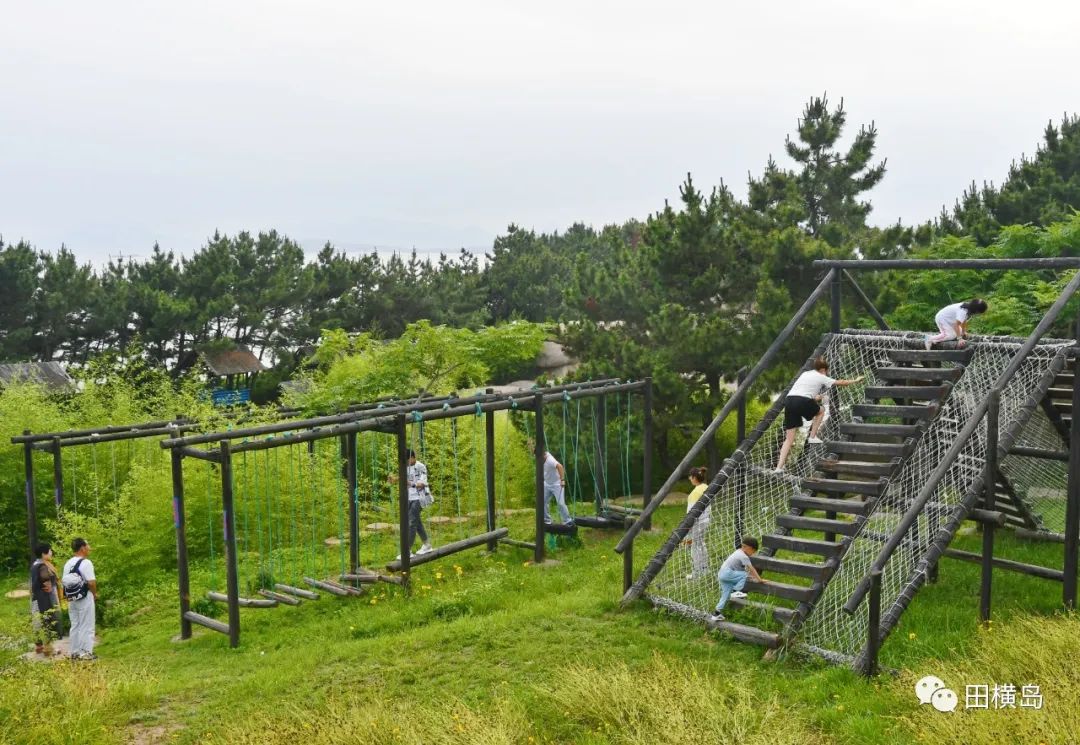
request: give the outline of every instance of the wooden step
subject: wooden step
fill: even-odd
[[[900,437],[904,438],[918,436],[921,431],[918,425],[909,425],[851,422],[838,423],[838,429],[841,434],[857,437],[876,436]]]
[[[772,534],[766,534],[761,537],[762,546],[775,550],[781,550],[832,557],[838,555],[844,548],[844,543],[830,542],[814,539],[792,536]]]
[[[774,572],[813,579],[818,579],[824,576],[827,570],[826,565],[777,558],[768,556],[755,555],[750,559],[753,565],[759,572]]]
[[[853,441],[827,440],[824,444],[826,451],[831,453],[903,457],[909,453],[913,443],[888,443]]]
[[[781,641],[780,635],[754,627],[726,621],[720,621],[706,620],[706,626],[711,629],[725,632],[742,642],[760,645],[772,649],[779,648]]]
[[[790,506],[806,510],[816,510],[849,514],[865,515],[869,513],[873,504],[859,500],[821,498],[800,496],[790,499]]]
[[[1071,399],[1074,390],[1070,387],[1051,387],[1047,392],[1048,396],[1054,399]]]
[[[805,478],[801,480],[801,487],[807,491],[840,494],[857,494],[873,496],[879,496],[887,483],[885,480],[871,481],[851,481],[839,479],[827,479]]]
[[[896,466],[891,462],[874,462],[833,459],[821,459],[815,465],[815,469],[825,473],[856,475],[874,479],[891,475]]]
[[[938,408],[937,404],[923,405],[908,405],[904,406],[863,404],[854,404],[851,410],[853,416],[866,417],[892,417],[906,419],[931,419],[936,415]]]
[[[873,374],[878,380],[917,380],[937,382],[942,381],[955,381],[963,375],[964,368],[931,368],[909,367],[883,367],[874,369]]]
[[[755,593],[804,602],[812,601],[816,593],[811,586],[794,585],[771,581],[760,583],[753,580],[747,580],[744,590],[749,593]]]
[[[771,613],[774,620],[783,624],[789,623],[796,613],[795,609],[781,606],[777,606],[757,601],[746,599],[730,598],[728,603],[727,608],[735,608],[752,611]]]
[[[864,389],[864,397],[868,400],[896,399],[905,400],[939,400],[944,398],[950,390],[949,386],[942,385],[908,386],[897,385],[895,386],[871,386]]]
[[[929,351],[910,349],[887,350],[886,354],[891,361],[898,362],[967,362],[974,352],[970,347],[965,349],[933,349]]]
[[[806,530],[819,531],[823,533],[835,533],[843,535],[852,536],[858,531],[859,525],[854,522],[821,518],[813,518],[790,515],[781,515],[776,518],[777,525],[793,530]]]

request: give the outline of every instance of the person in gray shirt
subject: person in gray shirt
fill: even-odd
[[[711,617],[713,621],[721,621],[725,619],[722,612],[730,597],[740,599],[747,596],[743,589],[749,577],[760,583],[769,582],[759,575],[753,566],[750,559],[756,552],[758,548],[758,541],[752,537],[744,537],[740,548],[731,553],[723,563],[718,573],[721,594],[714,612]]]

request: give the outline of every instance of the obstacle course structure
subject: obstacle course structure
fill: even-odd
[[[319,591],[347,597],[362,594],[364,584],[380,581],[393,582],[408,592],[413,568],[467,549],[484,546],[491,552],[501,543],[532,550],[534,563],[545,562],[545,535],[577,531],[577,525],[545,524],[543,465],[549,430],[569,439],[567,407],[585,398],[597,401],[596,411],[606,411],[606,399],[626,397],[626,408],[620,408],[629,425],[630,394],[642,394],[646,404],[641,417],[644,441],[651,441],[651,383],[602,380],[542,388],[520,394],[486,393],[372,407],[347,413],[181,437],[180,431],[160,443],[172,453],[174,523],[177,540],[181,638],[190,638],[194,623],[228,635],[231,647],[239,644],[240,608],[265,608],[319,599]],[[221,511],[221,547],[215,556],[213,538],[209,544],[211,567],[218,554],[225,566],[223,591],[213,587],[206,596],[228,606],[227,624],[193,611],[185,486],[185,465],[196,468],[199,461],[208,465],[221,485],[216,495],[207,494],[207,517]],[[533,418],[527,433],[535,445],[535,522],[531,542],[510,537],[508,528],[497,526],[496,412],[504,412],[503,432],[509,434],[512,416]],[[442,480],[436,504],[454,504],[453,514],[438,515],[466,533],[423,554],[410,553],[407,474],[409,449],[424,457],[427,444],[433,437],[452,444],[453,458],[427,464]],[[389,560],[376,544],[377,536],[362,536],[361,517],[388,516],[396,509],[398,559]],[[594,458],[597,465],[606,468],[606,417],[602,417]],[[472,486],[483,475],[484,509],[475,512],[461,495],[478,493]],[[563,428],[545,426],[545,407],[563,406]],[[644,448],[643,503],[649,501],[649,448]],[[331,568],[324,545],[331,544],[339,553],[338,567]],[[484,517],[484,531],[469,532],[470,517]],[[620,465],[630,481],[629,446],[626,461]],[[372,569],[384,560],[387,574]],[[590,526],[588,518],[578,517],[579,525]],[[598,519],[592,526],[607,527],[607,521]],[[463,469],[457,455],[467,451]],[[384,488],[397,492],[379,497]]]
[[[995,567],[1063,583],[1063,605],[1075,606],[1077,541],[1080,524],[1080,478],[1068,461],[1078,462],[1070,448],[1080,437],[1073,428],[1075,341],[1044,338],[1080,285],[1079,271],[1028,338],[974,337],[966,348],[939,347],[927,353],[922,334],[889,331],[839,330],[840,283],[847,269],[1020,268],[1077,268],[1078,259],[929,262],[819,262],[829,273],[648,506],[647,517],[702,450],[704,441],[746,396],[750,384],[769,364],[818,300],[831,291],[834,324],[803,369],[822,353],[830,361],[830,374],[844,379],[867,375],[866,384],[832,391],[819,445],[807,445],[790,457],[785,473],[772,472],[782,437],[782,394],[722,467],[704,494],[635,579],[632,570],[632,544],[640,526],[633,525],[616,548],[624,553],[624,602],[644,596],[655,604],[729,633],[744,641],[774,647],[796,644],[867,673],[875,671],[879,646],[943,556],[982,564],[981,618],[989,619],[992,571]],[[718,594],[715,572],[743,535],[762,536],[762,548],[752,561],[769,583],[747,582],[747,599],[732,602],[740,623],[708,619]],[[994,557],[994,533],[1006,525],[1026,535],[1064,542],[1063,568],[1037,567]],[[983,554],[953,550],[947,546],[964,520],[979,522],[983,532]],[[709,567],[695,566],[686,537],[705,541]],[[875,310],[878,327],[887,326]]]

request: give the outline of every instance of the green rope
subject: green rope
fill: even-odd
[[[346,500],[346,495],[348,488],[347,480],[342,478],[338,474],[338,481],[339,485],[338,494],[338,519],[339,563],[342,574],[346,571],[345,546],[345,519],[344,515]]]
[[[265,587],[265,562],[264,543],[262,521],[262,507],[260,498],[261,492],[259,486],[259,474],[258,451],[254,451],[252,471],[252,489],[255,501],[256,528],[258,537],[258,569],[257,578],[260,588]]]
[[[212,464],[208,462],[207,466],[206,493],[210,560],[211,586],[212,590],[217,590],[216,567],[214,544],[213,510],[211,494],[211,484],[213,471]]]
[[[275,466],[273,470],[277,471],[276,466],[278,455],[276,448],[266,449],[266,456],[264,460],[264,474],[267,487],[266,493],[267,516],[269,537],[268,546],[270,560],[271,572],[278,581],[284,580],[280,574],[282,569],[281,562],[274,544],[275,526],[275,520],[278,516],[276,505],[277,501],[275,495],[277,479],[271,476],[271,455],[273,455]],[[278,525],[278,534],[280,537],[280,525]],[[273,440],[272,436],[267,440]]]
[[[624,451],[625,455],[623,463],[625,475],[623,496],[629,498],[632,489],[631,470],[630,464],[631,462],[632,422],[631,407],[632,401],[631,396],[631,392],[627,391],[626,418],[626,438]]]

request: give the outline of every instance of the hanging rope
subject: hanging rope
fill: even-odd
[[[206,493],[206,499],[208,526],[211,581],[211,588],[217,591],[216,565],[214,543],[213,509],[211,493],[211,483],[213,480],[213,469],[212,465],[209,461],[207,464]],[[209,450],[209,444],[206,449]]]

